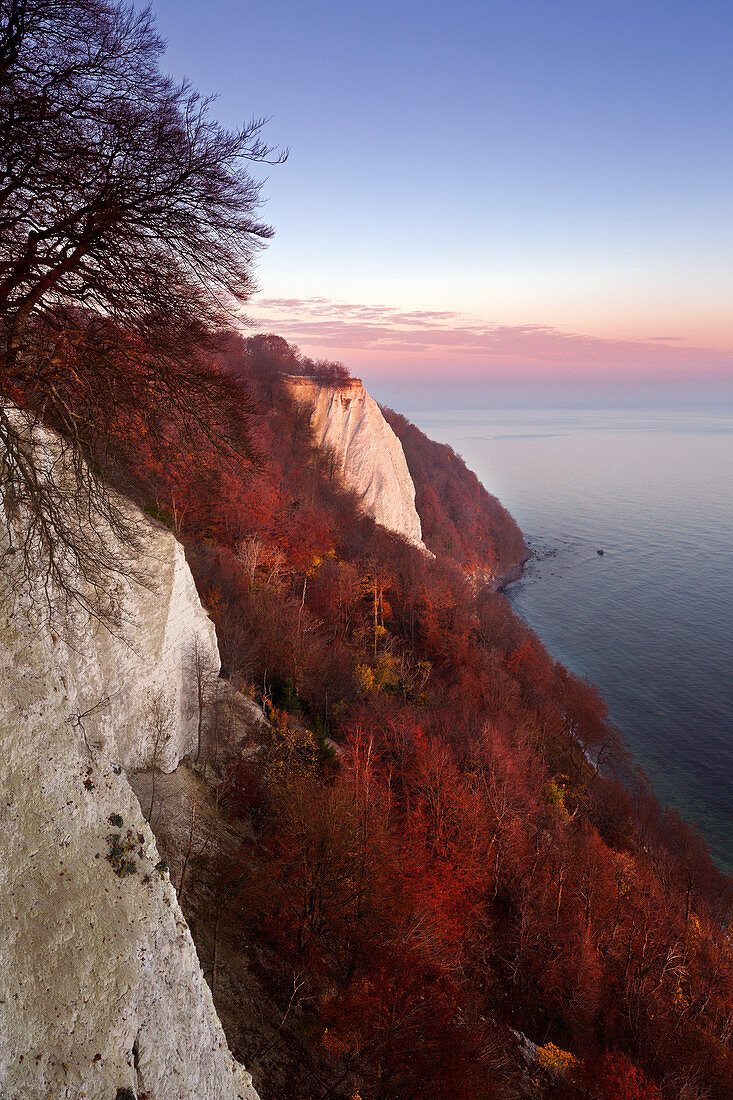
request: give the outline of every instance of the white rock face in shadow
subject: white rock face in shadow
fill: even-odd
[[[359,379],[353,379],[343,385],[323,383],[307,377],[291,376],[286,379],[289,391],[296,401],[311,408],[311,426],[314,442],[319,448],[331,450],[338,464],[338,471],[347,487],[357,493],[365,512],[381,525],[423,549],[420,520],[415,507],[415,490],[400,441],[385,420],[378,405],[368,393]]]
[[[67,664],[69,691],[76,696],[76,713],[82,713],[102,703],[84,722],[95,745],[129,771],[151,764],[154,753],[159,770],[170,772],[184,755],[196,753],[199,719],[195,688],[196,673],[209,680],[217,677],[221,665],[214,625],[201,604],[181,545],[169,532],[140,515],[140,521],[148,530],[142,568],[151,585],[147,588],[130,581],[120,594],[127,612],[118,636],[92,620],[74,644],[66,647],[63,660]],[[157,751],[150,727],[151,709],[162,698],[169,720],[168,736],[159,737]]]
[[[150,533],[142,564],[154,587],[148,590],[131,581],[124,592],[125,637],[115,637],[93,621],[49,625],[41,601],[19,597],[12,580],[16,559],[0,544],[0,793],[0,1096],[5,1100],[113,1100],[123,1087],[155,1100],[257,1100],[249,1075],[231,1056],[168,872],[156,869],[159,859],[154,839],[125,773],[155,758],[168,771],[196,747],[198,721],[192,663],[196,656],[212,676],[220,666],[213,626],[200,603],[181,548],[170,533],[137,514]],[[124,858],[135,869],[120,877],[108,857],[115,834],[131,844]],[[164,714],[165,736],[155,745],[156,714]],[[123,818],[123,826],[109,822],[114,814]]]

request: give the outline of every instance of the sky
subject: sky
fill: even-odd
[[[228,127],[265,115],[264,139],[290,151],[285,163],[266,168],[263,216],[277,231],[257,265],[258,292],[247,310],[258,331],[275,331],[315,357],[341,360],[382,398],[405,407],[450,401],[454,407],[498,400],[615,403],[733,401],[733,64],[733,4],[728,0],[450,0],[341,1],[155,0],[154,9],[168,48],[164,65],[205,93],[219,93],[212,111]]]

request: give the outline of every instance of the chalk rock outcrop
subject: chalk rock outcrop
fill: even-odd
[[[257,1100],[249,1075],[231,1056],[168,872],[160,863],[155,841],[125,773],[153,761],[168,771],[197,744],[196,673],[214,677],[220,664],[213,627],[200,603],[181,548],[172,535],[137,513],[137,521],[149,531],[142,563],[150,584],[123,584],[124,620],[121,632],[110,633],[99,622],[77,615],[74,622],[49,621],[42,600],[19,594],[18,558],[0,544],[0,859],[0,1097],[4,1100],[114,1100],[118,1093],[161,1100]]]
[[[415,505],[415,490],[400,441],[384,418],[378,405],[365,389],[360,379],[352,379],[340,384],[324,383],[308,377],[288,376],[287,385],[293,399],[311,409],[311,427],[315,444],[320,448],[329,450],[334,456],[345,484],[359,496],[364,511],[378,523],[423,549],[420,520]]]

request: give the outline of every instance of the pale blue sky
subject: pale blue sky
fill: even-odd
[[[167,66],[203,91],[221,93],[215,112],[230,126],[253,114],[268,115],[267,140],[291,148],[288,162],[268,171],[265,215],[278,232],[258,266],[263,297],[289,303],[253,307],[255,312],[315,353],[337,354],[366,372],[402,360],[394,342],[356,328],[350,314],[339,329],[313,326],[313,303],[302,312],[297,302],[316,297],[339,303],[455,313],[449,326],[535,326],[598,340],[588,367],[604,359],[602,340],[635,341],[631,359],[643,361],[644,341],[673,336],[672,373],[698,364],[721,375],[733,361],[733,222],[731,218],[733,70],[733,4],[703,0],[639,0],[635,3],[551,0],[352,2],[234,4],[213,0],[158,0],[154,7],[169,48]],[[437,367],[470,360],[465,347],[453,354],[449,340],[425,357]],[[659,345],[653,345],[647,368],[659,371]],[[481,345],[471,359],[471,370],[481,371]],[[559,355],[535,351],[539,361],[556,362]],[[497,353],[509,370],[515,350]],[[688,344],[702,350],[680,358]]]

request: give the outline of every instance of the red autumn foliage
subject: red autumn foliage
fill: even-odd
[[[528,552],[516,523],[496,498],[488,492],[451,447],[432,441],[403,416],[385,407],[382,412],[401,442],[416,489],[416,505],[421,518],[424,541],[433,552],[447,555],[471,572],[478,572],[494,577],[511,571],[528,557]]]
[[[461,567],[486,568],[488,546],[511,556],[517,548],[488,506],[476,509],[484,533],[470,532],[449,557],[446,531],[464,528],[467,503],[454,504],[463,479],[455,460],[399,427],[423,458],[411,464],[438,554],[431,559],[366,519],[311,446],[307,422],[279,385],[280,375],[317,369],[278,337],[259,337],[231,345],[221,362],[262,410],[251,422],[261,466],[219,465],[205,438],[195,437],[186,456],[159,461],[143,437],[127,452],[125,477],[181,535],[201,591],[212,607],[225,663],[233,677],[290,716],[260,761],[232,761],[223,804],[250,821],[251,834],[233,877],[232,917],[256,958],[267,952],[273,993],[298,1019],[329,1071],[316,1085],[298,1065],[280,1071],[288,1097],[359,1095],[364,1100],[424,1096],[427,1085],[457,1099],[521,1095],[531,1076],[515,1034],[571,1054],[578,1068],[561,1085],[549,1077],[540,1095],[606,1100],[675,1100],[682,1095],[723,1100],[733,1094],[730,1022],[733,1015],[733,965],[727,928],[732,914],[730,881],[715,868],[701,839],[673,812],[663,810],[630,759],[598,693],[554,661],[501,595],[470,581]],[[337,763],[326,738],[340,745]]]
[[[623,1053],[614,1052],[605,1054],[599,1065],[595,1067],[589,1093],[593,1100],[660,1100],[661,1094],[659,1090]]]

